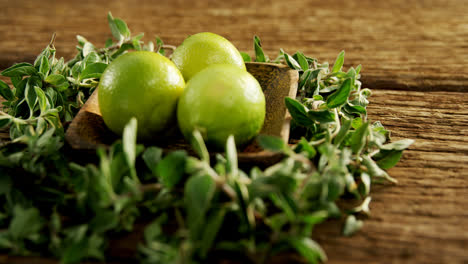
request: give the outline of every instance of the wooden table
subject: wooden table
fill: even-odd
[[[346,50],[345,67],[363,64],[362,79],[364,86],[373,89],[369,111],[371,120],[379,120],[393,132],[393,139],[411,138],[417,141],[403,156],[401,163],[388,172],[400,182],[395,186],[377,186],[372,190],[371,218],[366,221],[362,231],[351,237],[340,237],[340,225],[332,221],[321,225],[316,231],[314,237],[325,249],[332,263],[468,263],[468,145],[468,4],[464,1],[406,1],[402,0],[318,1],[293,0],[289,1],[191,1],[183,0],[161,1],[54,1],[1,0],[0,33],[0,70],[16,62],[31,61],[46,46],[53,32],[57,33],[56,47],[59,55],[69,59],[75,54],[76,34],[82,35],[99,46],[110,36],[106,18],[107,11],[125,20],[133,32],[146,32],[146,42],[158,34],[167,43],[178,45],[187,35],[203,31],[215,32],[231,40],[239,49],[252,53],[252,36],[259,35],[269,56],[274,58],[281,47],[291,53],[299,50],[322,61],[332,61],[341,50]],[[2,256],[0,263],[32,263],[31,259]],[[56,263],[43,260],[39,263]]]

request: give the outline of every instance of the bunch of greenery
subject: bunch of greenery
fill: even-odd
[[[281,50],[277,59],[270,61],[263,51],[258,37],[254,38],[255,62],[285,63],[300,73],[298,98],[286,98],[285,103],[293,118],[292,135],[296,139],[293,145],[271,136],[258,136],[259,144],[267,150],[284,153],[283,161],[263,170],[255,167],[246,172],[238,167],[236,146],[232,137],[226,142],[226,155],[210,156],[200,134],[195,131],[192,145],[198,157],[190,156],[182,150],[163,155],[162,149],[154,146],[143,146],[136,143],[137,121],[133,118],[126,127],[122,138],[107,149],[97,150],[98,162],[94,164],[79,164],[68,155],[64,146],[64,129],[97,86],[102,72],[113,59],[130,50],[148,50],[163,53],[168,47],[159,38],[144,45],[141,34],[133,37],[124,21],[112,17],[109,12],[108,21],[115,40],[108,40],[104,48],[97,48],[83,37],[78,36],[78,53],[72,60],[56,59],[55,36],[33,63],[17,63],[0,74],[11,78],[12,89],[7,83],[0,81],[0,95],[6,100],[0,112],[0,128],[9,128],[11,140],[0,147],[0,249],[7,254],[53,256],[63,263],[77,263],[86,259],[105,260],[109,237],[130,232],[141,219],[151,220],[144,232],[144,238],[138,246],[138,258],[143,263],[202,263],[215,252],[239,252],[254,263],[265,263],[271,256],[293,249],[311,263],[326,261],[326,254],[311,237],[314,226],[330,218],[344,218],[343,235],[351,235],[364,224],[356,216],[369,213],[371,183],[386,181],[397,182],[384,171],[394,166],[412,141],[407,139],[388,144],[389,132],[378,122],[371,123],[367,118],[366,108],[371,90],[362,88],[359,81],[361,66],[343,72],[344,51],[340,54],[332,68],[298,52],[291,56]],[[360,200],[363,204],[349,210],[341,210],[335,202],[343,197]],[[246,53],[242,54],[247,62],[252,60]]]

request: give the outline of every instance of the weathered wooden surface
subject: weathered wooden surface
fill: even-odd
[[[399,180],[399,185],[375,186],[372,192],[371,215],[361,231],[352,237],[339,237],[340,223],[331,221],[316,228],[315,237],[326,250],[331,263],[468,263],[468,137],[468,44],[468,6],[465,1],[408,1],[400,0],[378,1],[367,0],[355,1],[223,1],[140,1],[137,5],[132,1],[0,1],[2,8],[0,19],[0,70],[15,62],[32,61],[49,40],[52,32],[57,32],[56,46],[60,55],[70,59],[75,52],[75,34],[81,34],[99,46],[109,37],[106,18],[107,11],[112,11],[114,16],[123,18],[134,32],[145,32],[147,41],[157,34],[168,43],[178,45],[187,35],[203,31],[211,31],[227,37],[241,50],[252,52],[252,35],[259,35],[268,54],[273,58],[280,47],[289,52],[300,50],[311,56],[332,62],[340,50],[346,50],[346,66],[363,64],[362,82],[374,91],[369,108],[370,118],[380,121],[393,132],[393,138],[412,138],[417,141],[404,155],[398,166],[390,170],[390,174]],[[32,259],[10,258],[2,256],[0,263],[33,263]]]
[[[399,0],[383,1],[366,0],[344,1],[295,0],[291,1],[190,1],[186,0],[164,1],[139,1],[137,5],[132,0],[118,1],[30,1],[19,0],[15,1],[1,0],[0,30],[2,34],[0,48],[0,69],[16,61],[32,60],[48,42],[53,32],[57,32],[57,48],[62,56],[70,59],[75,52],[75,35],[81,34],[97,45],[104,45],[105,40],[110,37],[106,17],[108,11],[125,20],[133,32],[146,32],[145,40],[151,40],[156,34],[168,43],[178,45],[187,35],[205,31],[218,33],[228,38],[241,50],[252,50],[252,38],[255,34],[260,36],[269,54],[275,57],[280,47],[290,52],[300,50],[321,60],[333,61],[339,51],[346,50],[347,65],[362,64],[364,72],[363,81],[379,88],[433,90],[450,90],[463,91],[468,85],[466,63],[468,59],[467,45],[468,31],[468,6],[464,0],[414,1]]]

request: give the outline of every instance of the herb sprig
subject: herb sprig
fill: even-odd
[[[395,166],[405,149],[413,143],[412,139],[388,143],[389,133],[380,122],[371,123],[366,116],[370,89],[361,89],[360,76],[361,66],[343,72],[344,52],[340,53],[332,68],[299,52],[290,55],[282,50],[277,58],[271,61],[263,51],[259,37],[254,37],[255,62],[283,63],[300,73],[297,98],[286,98],[285,103],[293,118],[291,142],[264,135],[257,138],[263,148],[286,155],[282,161],[263,170],[255,167],[246,171],[238,166],[236,146],[232,137],[226,142],[226,153],[212,160],[200,134],[195,130],[192,145],[198,157],[192,157],[182,150],[163,155],[162,149],[154,146],[143,146],[136,143],[137,120],[131,120],[124,130],[123,137],[108,148],[97,150],[97,164],[79,164],[66,154],[64,147],[64,131],[79,109],[98,85],[100,75],[111,61],[130,50],[149,50],[165,54],[165,49],[173,49],[156,37],[156,44],[142,42],[143,33],[133,37],[125,22],[108,14],[108,21],[114,40],[108,40],[104,48],[97,48],[83,37],[78,36],[77,54],[71,61],[56,58],[55,36],[33,63],[18,63],[0,73],[10,78],[14,89],[0,80],[0,95],[6,100],[0,113],[0,127],[9,128],[11,141],[0,147],[0,248],[9,254],[53,256],[60,259],[62,263],[77,263],[86,259],[105,260],[109,236],[132,231],[140,219],[153,219],[146,227],[143,240],[138,247],[138,257],[142,263],[201,263],[218,251],[234,251],[246,256],[253,263],[267,263],[272,256],[293,249],[311,263],[326,262],[326,254],[311,237],[315,226],[330,218],[344,218],[343,235],[351,235],[362,226],[361,215],[369,215],[370,191],[372,182],[395,181],[385,170]],[[336,202],[344,197],[360,200],[362,205],[346,210],[340,209]],[[247,53],[241,53],[246,61],[253,60]]]

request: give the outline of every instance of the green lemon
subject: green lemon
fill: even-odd
[[[185,82],[180,72],[174,64],[167,58],[157,53],[145,51],[137,51],[125,54],[114,60],[106,69],[102,75],[98,88],[98,98],[100,110],[105,124],[114,132],[121,135],[126,124],[132,117],[136,117],[138,121],[138,138],[141,140],[148,140],[156,138],[163,133],[170,125],[175,123],[175,117],[177,101],[183,91],[185,86]]]
[[[186,81],[192,78],[197,73],[211,64],[231,64],[241,69],[246,70],[242,56],[232,43],[223,37],[213,33],[203,32],[191,36],[185,39],[181,45],[177,47],[171,57],[172,60],[181,71]]]
[[[177,111],[177,116],[179,127],[185,138],[189,139],[195,129],[199,130],[207,144],[218,149],[223,149],[229,135],[233,134],[235,139],[236,145],[240,146],[246,144],[256,136],[262,128],[265,117],[265,98],[262,90],[257,80],[249,73],[234,65],[219,64],[215,64],[204,69],[194,76],[188,83],[184,91],[179,100]]]

